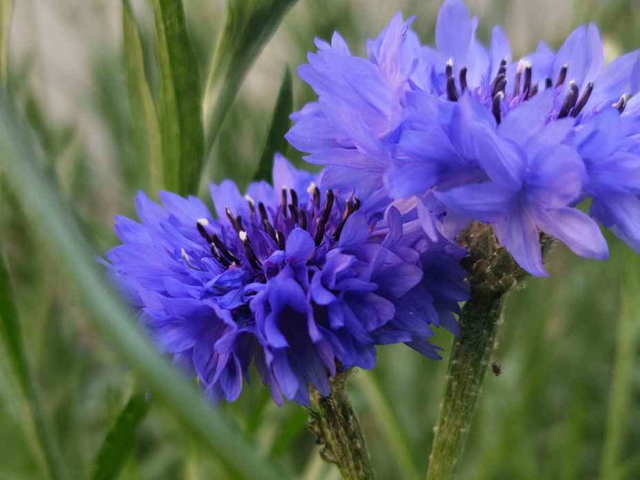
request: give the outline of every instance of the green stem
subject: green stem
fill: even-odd
[[[309,427],[323,447],[320,453],[323,459],[336,464],[345,480],[370,480],[374,478],[369,456],[361,429],[355,413],[345,392],[345,384],[348,376],[348,372],[337,374],[332,381],[332,390],[330,396],[324,397],[316,390],[312,388],[310,392],[311,400]]]
[[[54,480],[66,480],[72,478],[63,460],[58,443],[47,420],[41,398],[39,386],[26,354],[18,312],[13,300],[15,297],[6,265],[4,253],[0,251],[0,335],[5,342],[7,351],[11,358],[17,377],[25,395],[35,428],[36,434],[42,449],[50,477]]]
[[[461,457],[470,428],[482,385],[493,351],[502,310],[506,293],[514,286],[524,273],[513,260],[507,251],[499,246],[490,227],[474,223],[461,236],[460,240],[470,253],[463,263],[468,270],[471,287],[471,298],[465,305],[459,318],[460,334],[453,341],[442,405],[433,443],[427,480],[448,480],[453,478],[456,466]],[[543,244],[549,243],[544,239]]]
[[[601,466],[601,477],[612,480],[623,478],[623,470],[620,465],[621,454],[627,427],[629,407],[632,397],[634,368],[638,342],[638,329],[637,322],[640,305],[637,294],[640,289],[640,262],[633,252],[624,252],[621,256],[622,265],[621,302],[621,310],[618,322],[618,332],[615,364],[610,398],[606,437]]]

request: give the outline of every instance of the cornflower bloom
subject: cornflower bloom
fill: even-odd
[[[618,236],[637,249],[640,227],[637,209],[638,180],[636,103],[632,97],[640,88],[640,55],[634,51],[605,65],[602,43],[596,25],[581,26],[572,33],[556,53],[541,41],[536,51],[513,62],[509,41],[500,27],[494,27],[488,51],[476,38],[477,23],[460,0],[445,0],[438,16],[435,48],[416,45],[415,35],[395,17],[376,42],[387,55],[387,63],[400,66],[403,74],[372,88],[373,81],[347,81],[356,74],[375,69],[376,59],[370,51],[368,60],[351,58],[345,48],[329,47],[319,42],[320,52],[309,56],[309,65],[300,67],[300,74],[320,95],[311,117],[305,108],[292,118],[297,122],[287,137],[295,147],[311,153],[306,160],[328,166],[325,182],[349,188],[349,177],[378,189],[376,196],[402,200],[415,195],[439,220],[439,229],[452,238],[471,221],[479,220],[492,225],[499,241],[525,270],[536,275],[546,275],[540,249],[539,236],[542,231],[560,240],[576,253],[585,257],[600,259],[608,257],[608,248],[595,220],[611,227]],[[362,103],[382,113],[378,99],[395,91],[392,120],[383,131],[374,129],[366,120],[370,115]],[[605,119],[618,116],[625,126],[624,137],[613,135]],[[320,138],[302,127],[321,118],[328,120]],[[595,199],[590,217],[574,207],[589,196]],[[341,78],[352,90],[347,94],[338,92]],[[603,179],[602,169],[615,173]],[[348,169],[358,173],[343,175]]]
[[[355,367],[374,368],[377,344],[405,343],[428,357],[439,358],[436,347],[429,343],[433,325],[454,328],[453,313],[457,311],[457,301],[466,299],[464,276],[458,266],[460,252],[455,250],[430,258],[431,251],[446,249],[447,241],[424,240],[420,234],[403,235],[403,218],[393,206],[387,210],[382,229],[376,229],[371,216],[364,212],[357,197],[319,188],[314,175],[296,170],[279,154],[274,161],[273,187],[265,182],[250,184],[244,197],[230,180],[210,187],[218,218],[214,218],[200,199],[161,192],[162,207],[140,193],[135,200],[140,223],[121,216],[115,219],[115,231],[123,243],[106,254],[108,270],[139,314],[142,322],[160,348],[197,377],[202,388],[215,400],[236,400],[253,363],[278,405],[284,398],[308,405],[310,385],[326,396],[330,393],[330,378],[340,371]],[[442,282],[433,281],[440,271],[435,268],[426,276],[420,267],[432,264],[443,270]],[[404,297],[420,293],[425,309],[419,309]]]

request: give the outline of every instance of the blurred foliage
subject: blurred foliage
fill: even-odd
[[[621,279],[636,271],[627,250],[612,239],[612,260],[603,263],[581,260],[559,247],[550,258],[552,279],[529,279],[526,287],[510,295],[495,360],[502,365],[503,375],[488,377],[461,469],[459,478],[477,480],[530,479],[635,479],[640,471],[640,379],[638,343],[640,320],[637,289]],[[25,0],[14,4],[7,85],[48,161],[37,166],[53,183],[97,253],[116,243],[110,227],[113,214],[132,214],[134,191],[154,185],[148,175],[153,121],[150,99],[158,105],[165,73],[157,67],[158,45],[151,2],[131,0],[132,11],[140,41],[135,51],[124,49],[121,2]],[[129,398],[136,378],[113,347],[93,326],[93,312],[85,307],[65,268],[49,257],[48,238],[34,235],[37,219],[25,214],[2,180],[0,184],[0,236],[14,290],[26,353],[40,389],[44,418],[49,418],[64,461],[78,478],[88,478],[95,457]],[[230,177],[244,185],[251,180],[267,141],[285,64],[294,70],[314,48],[313,37],[327,38],[338,29],[358,53],[364,53],[364,38],[374,36],[397,8],[418,17],[414,25],[424,41],[432,39],[438,2],[403,0],[387,3],[362,0],[298,0],[251,68],[236,78],[237,97],[228,106],[213,148],[207,181]],[[446,362],[430,362],[412,351],[398,346],[381,348],[375,372],[359,372],[348,388],[361,419],[379,479],[422,477],[426,469]],[[640,47],[640,8],[635,0],[590,0],[529,2],[471,1],[481,21],[480,37],[486,39],[492,25],[501,22],[514,37],[514,47],[519,53],[534,47],[539,31],[549,32],[551,19],[557,22],[545,39],[554,46],[581,21],[597,20],[610,47],[619,51]],[[338,478],[335,468],[320,461],[317,446],[305,427],[305,411],[292,403],[278,409],[255,377],[236,403],[219,408],[255,446],[256,454],[279,463],[281,469],[307,480]],[[170,479],[229,478],[221,463],[159,402],[142,421],[120,479]],[[0,479],[45,479],[47,470],[29,408],[4,343],[0,354]],[[227,1],[185,0],[185,18],[199,84],[204,85],[217,40],[225,28]],[[293,74],[294,109],[313,99],[312,91]],[[447,350],[452,339],[440,331],[436,341]],[[137,131],[141,116],[151,122],[147,132]],[[144,110],[136,110],[135,97],[146,98]],[[300,164],[300,154],[288,149],[292,159]]]

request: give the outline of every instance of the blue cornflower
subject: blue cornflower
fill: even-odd
[[[316,186],[316,175],[295,170],[282,156],[275,157],[272,186],[264,182],[250,184],[244,197],[230,180],[210,187],[218,218],[214,219],[205,205],[196,198],[160,192],[161,207],[141,193],[135,198],[140,223],[120,216],[115,219],[115,229],[123,244],[106,253],[108,270],[140,314],[142,322],[160,347],[197,376],[202,387],[215,400],[236,400],[252,363],[278,403],[284,398],[304,404],[309,403],[309,384],[326,396],[330,391],[329,380],[338,370],[359,367],[370,369],[375,365],[376,345],[403,342],[431,358],[439,358],[436,347],[430,344],[431,325],[456,328],[450,321],[457,310],[457,298],[464,299],[464,275],[459,275],[459,251],[441,255],[429,276],[423,275],[421,266],[433,264],[427,253],[447,247],[446,239],[425,246],[418,235],[404,237],[402,217],[394,207],[388,208],[385,230],[376,229],[371,217],[361,209],[357,197],[344,197]],[[420,301],[431,308],[423,314],[403,298],[409,293],[416,294],[415,288],[426,294]],[[434,280],[437,271],[450,265],[452,271],[444,272],[442,286]]]
[[[317,111],[333,125],[323,133],[325,142],[333,142],[331,150],[316,148],[313,133],[296,129],[305,118],[304,109],[292,118],[297,122],[288,137],[294,146],[311,154],[306,160],[327,165],[327,182],[341,181],[341,187],[349,187],[349,179],[340,173],[351,168],[358,183],[375,186],[377,198],[408,199],[417,195],[419,204],[436,216],[438,229],[452,238],[473,219],[492,224],[499,240],[525,270],[537,275],[545,275],[538,236],[543,231],[563,241],[572,251],[589,258],[606,258],[609,251],[595,221],[574,207],[588,196],[595,200],[590,214],[636,249],[640,220],[634,219],[638,180],[621,172],[636,168],[631,157],[638,142],[638,122],[623,120],[639,107],[632,95],[640,90],[640,55],[636,50],[605,65],[602,43],[596,25],[579,26],[556,53],[541,41],[535,52],[513,61],[508,39],[500,27],[494,27],[488,50],[476,38],[477,23],[461,0],[446,0],[438,14],[435,48],[416,45],[415,37],[405,24],[401,35],[392,36],[397,47],[389,50],[397,65],[404,65],[407,73],[397,77],[392,90],[387,82],[386,91],[395,90],[394,119],[383,132],[367,127],[363,119],[369,115],[362,103],[382,96],[382,89],[372,89],[366,81],[353,82],[343,99],[337,91],[340,80],[350,76],[357,60],[324,56],[323,68],[315,67],[313,54],[299,73],[318,93]],[[603,127],[606,118],[617,114],[626,126],[624,138],[616,138]],[[605,168],[619,172],[604,179],[597,172]],[[369,60],[357,59],[358,64],[374,64],[371,54]],[[393,29],[397,15],[381,37]],[[600,154],[606,150],[607,164]]]

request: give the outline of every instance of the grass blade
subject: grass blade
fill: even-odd
[[[261,480],[279,480],[287,477],[276,471],[272,465],[255,455],[254,449],[230,426],[226,418],[209,404],[197,390],[195,386],[164,358],[158,352],[139,329],[130,311],[124,306],[94,259],[94,253],[82,235],[71,214],[63,208],[61,200],[49,183],[40,175],[34,164],[37,153],[27,129],[20,124],[6,97],[0,99],[0,164],[24,208],[56,254],[54,258],[64,263],[66,269],[72,276],[92,314],[89,318],[104,336],[106,340],[112,342],[132,368],[142,376],[154,393],[170,407],[177,418],[204,442],[230,471],[242,478]]]
[[[41,445],[51,478],[55,480],[65,480],[71,478],[64,463],[51,429],[45,417],[36,380],[30,367],[24,347],[18,313],[13,300],[14,296],[12,290],[9,276],[6,266],[4,256],[0,254],[0,329],[20,383],[26,397],[35,427],[37,436]]]
[[[122,0],[123,18],[123,46],[124,63],[132,117],[133,135],[137,150],[139,162],[144,162],[148,165],[149,185],[154,193],[163,188],[163,163],[159,122],[155,103],[152,97],[144,65],[143,48],[138,26],[130,6],[129,0]]]
[[[13,0],[0,0],[0,84],[6,87],[8,78],[8,53],[9,35],[11,23],[11,19],[13,10]]]
[[[144,419],[149,409],[150,403],[145,393],[134,393],[118,417],[113,427],[108,433],[94,462],[94,472],[92,476],[92,480],[112,480],[117,478],[134,447],[135,431]]]
[[[295,4],[297,0],[229,0],[226,23],[217,45],[206,87],[203,104],[203,111],[206,136],[206,158],[210,157],[211,150],[226,116],[238,92],[246,74],[256,58],[273,34],[288,10]]]
[[[384,434],[385,440],[398,464],[398,471],[402,474],[402,478],[416,480],[420,478],[412,458],[408,440],[404,434],[392,410],[382,392],[373,373],[363,371],[354,376],[358,386],[373,412],[375,420],[379,425],[379,431]]]
[[[618,321],[618,330],[614,371],[610,392],[609,410],[606,435],[601,467],[603,479],[614,480],[622,478],[620,466],[621,454],[624,450],[624,439],[628,426],[629,410],[633,395],[634,372],[638,345],[638,319],[640,315],[640,298],[638,294],[640,290],[640,259],[631,251],[625,248],[621,253],[621,260],[620,269],[622,273],[621,292],[621,309]]]
[[[160,125],[162,138],[163,168],[165,187],[174,192],[182,194],[195,193],[199,180],[203,157],[203,131],[201,117],[201,91],[197,60],[188,35],[183,7],[181,0],[153,0],[157,38],[157,53],[161,79],[161,94]]]
[[[292,78],[290,70],[286,67],[276,103],[265,147],[261,156],[256,173],[254,177],[254,181],[263,180],[270,181],[272,176],[272,171],[274,156],[276,152],[285,153],[287,148],[288,144],[284,136],[289,129],[290,125],[289,117],[293,109],[293,99]]]

